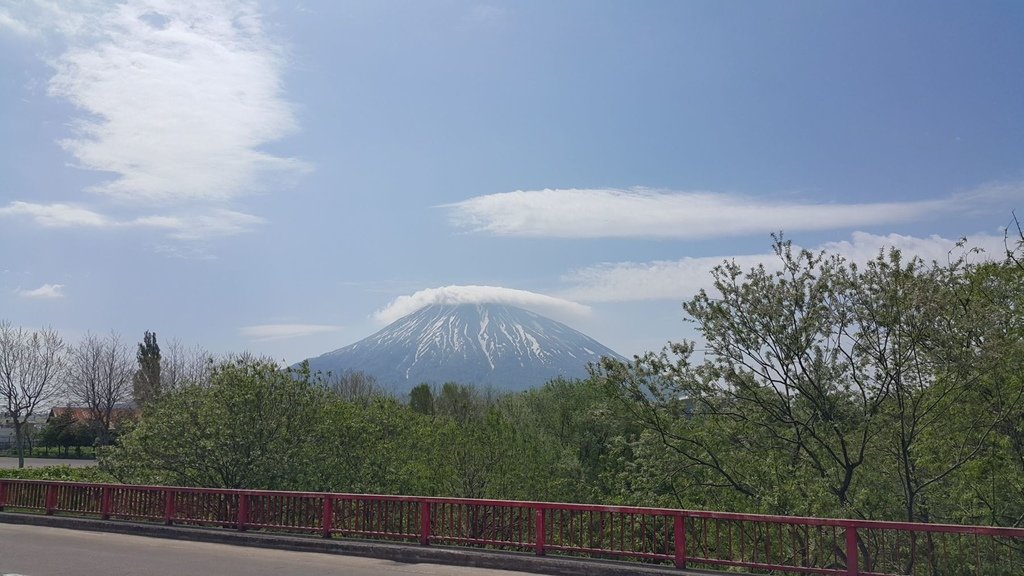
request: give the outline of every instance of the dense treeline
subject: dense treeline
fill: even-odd
[[[1000,261],[985,260],[969,251],[944,263],[928,264],[889,250],[861,267],[833,255],[799,251],[780,239],[775,245],[778,262],[746,271],[727,261],[714,271],[714,286],[683,305],[701,341],[675,344],[627,362],[604,360],[585,381],[553,381],[533,391],[504,395],[457,384],[417,387],[408,398],[396,399],[379,392],[370,381],[352,374],[342,383],[251,357],[218,364],[203,384],[180,387],[152,399],[137,422],[103,458],[103,466],[121,481],[231,487],[389,493],[633,504],[789,514],[1020,525],[1024,514],[1024,277],[1018,244]]]
[[[422,386],[431,399],[426,407],[404,402],[380,393],[349,397],[305,372],[282,370],[273,362],[248,358],[221,363],[214,370],[209,384],[172,391],[149,405],[141,418],[102,462],[114,476],[122,481],[245,488],[260,488],[562,500],[595,499],[579,491],[590,486],[582,471],[588,460],[598,461],[601,451],[581,456],[575,445],[586,447],[590,438],[591,408],[598,406],[599,390],[590,382],[554,381],[535,391],[514,395],[496,395],[452,382],[434,391]]]

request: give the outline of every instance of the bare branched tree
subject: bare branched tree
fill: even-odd
[[[72,401],[79,403],[89,409],[93,423],[101,428],[104,433],[110,432],[112,416],[117,405],[131,399],[135,360],[131,350],[114,332],[108,337],[104,338],[88,333],[79,344],[71,349],[67,382],[67,391]]]
[[[162,348],[160,366],[161,389],[166,392],[176,390],[188,385],[194,385],[204,387],[208,385],[214,363],[211,354],[206,350],[199,346],[186,347],[180,340],[173,339]]]
[[[329,372],[324,375],[317,375],[323,387],[347,401],[362,405],[368,405],[373,399],[384,395],[384,391],[374,376],[360,371],[347,370],[339,374]]]
[[[1006,229],[1004,233],[1004,244],[1008,260],[1021,269],[1024,269],[1024,229],[1015,212],[1013,214],[1013,221]],[[1012,228],[1016,228],[1015,234]]]
[[[65,348],[63,342],[55,330],[48,328],[31,332],[16,328],[6,321],[0,321],[0,403],[0,408],[12,421],[15,428],[16,444],[20,468],[24,466],[24,442],[26,422],[39,408],[46,405],[59,391],[62,374],[65,368]]]

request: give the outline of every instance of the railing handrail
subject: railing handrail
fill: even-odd
[[[677,516],[718,520],[746,521],[763,523],[814,526],[830,526],[842,528],[894,530],[916,532],[928,532],[1024,538],[1024,528],[992,526],[931,523],[775,515],[667,508],[532,501],[354,493],[215,488],[66,481],[0,478],[0,483],[70,486],[85,488],[103,488],[186,493],[261,496],[284,496],[344,500],[382,500],[412,503],[469,505],[577,512],[600,512],[673,517]]]

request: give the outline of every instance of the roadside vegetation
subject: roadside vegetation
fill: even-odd
[[[1020,526],[1024,515],[1024,239],[1010,237],[1005,258],[982,257],[966,248],[943,262],[927,263],[890,249],[860,267],[829,253],[809,253],[778,237],[774,245],[778,261],[746,271],[727,261],[713,272],[714,287],[682,305],[699,336],[699,343],[681,342],[625,362],[606,359],[583,381],[556,380],[523,393],[501,394],[461,384],[419,385],[404,399],[385,394],[364,374],[324,375],[282,368],[273,361],[245,356],[220,361],[172,386],[163,386],[155,335],[140,344],[135,384],[141,417],[118,425],[116,443],[100,447],[100,468],[94,472],[122,482],[236,488],[405,494],[663,506],[763,513]]]
[[[108,483],[117,481],[110,474],[94,466],[82,467],[73,467],[65,465],[57,465],[34,468],[10,469],[0,469],[0,478],[7,478],[31,480],[44,480],[78,482]]]

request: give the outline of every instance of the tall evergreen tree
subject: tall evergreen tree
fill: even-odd
[[[146,331],[142,342],[138,343],[137,360],[139,367],[134,376],[133,383],[133,395],[136,403],[143,406],[161,394],[161,359],[160,350],[155,332]]]
[[[434,402],[433,393],[429,384],[425,383],[421,383],[415,387],[410,391],[410,399],[409,406],[415,412],[426,415],[432,416],[434,413]]]

